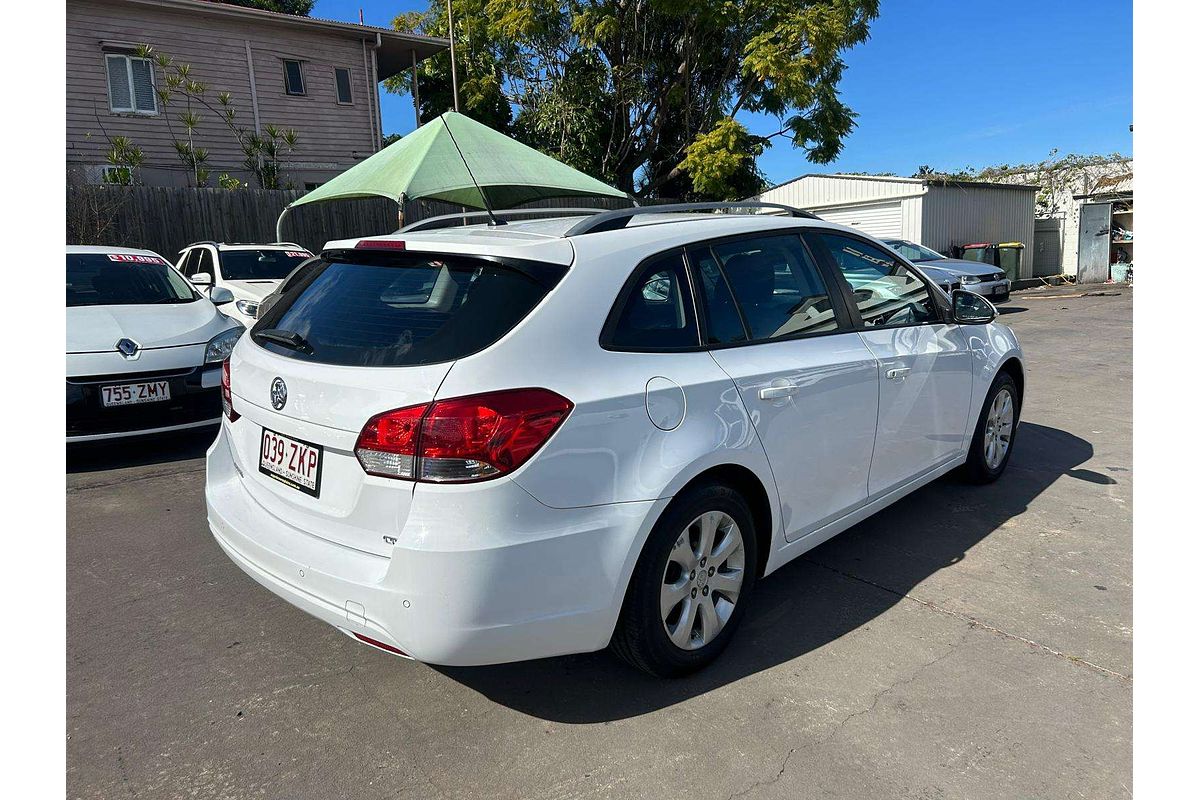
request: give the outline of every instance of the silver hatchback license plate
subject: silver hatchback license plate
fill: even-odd
[[[288,486],[315,497],[319,497],[323,450],[322,446],[291,438],[263,427],[260,449],[260,471]]]
[[[103,407],[111,407],[165,401],[170,399],[170,386],[169,381],[161,381],[101,386],[101,401]]]

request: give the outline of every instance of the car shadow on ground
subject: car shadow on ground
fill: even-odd
[[[1020,313],[1028,311],[1028,308],[1016,306],[1002,305],[1004,306],[997,306],[998,315],[1007,315]]]
[[[716,663],[695,675],[676,680],[657,680],[644,675],[605,652],[489,667],[435,669],[500,704],[539,718],[567,723],[596,723],[638,716],[677,703],[806,654],[870,622],[903,599],[904,595],[933,573],[964,560],[969,549],[1028,508],[1030,502],[1062,476],[1090,479],[1074,468],[1090,459],[1094,450],[1088,442],[1066,432],[1041,425],[1021,423],[1008,471],[997,483],[982,487],[966,484],[954,475],[936,481],[783,567],[760,583],[737,636]]]
[[[217,425],[174,433],[145,436],[66,445],[66,473],[84,473],[133,467],[172,463],[206,457],[205,453],[216,437]]]

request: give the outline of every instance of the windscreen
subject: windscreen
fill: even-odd
[[[199,299],[186,280],[163,259],[157,256],[122,254],[67,254],[66,307],[86,306],[185,303]]]
[[[312,256],[305,252],[268,249],[260,250],[227,250],[220,253],[221,277],[226,280],[281,280],[289,275],[298,265]]]
[[[504,265],[465,257],[413,253],[351,260],[332,259],[321,264],[291,291],[285,293],[253,329],[252,338],[258,344],[275,353],[302,360],[335,365],[370,367],[410,366],[455,360],[486,348],[508,332],[536,306],[554,284],[538,274]],[[561,277],[561,270],[545,269],[546,273]]]
[[[939,253],[923,246],[902,240],[892,240],[887,242],[890,247],[898,252],[905,258],[911,262],[918,262],[938,260],[946,258]]]

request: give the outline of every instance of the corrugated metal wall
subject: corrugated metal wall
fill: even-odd
[[[996,186],[946,186],[930,185],[928,194],[923,198],[921,244],[941,252],[947,252],[954,246],[983,241],[990,242],[1020,241],[1027,246],[1022,261],[1021,278],[1033,276],[1034,214],[1036,188]]]
[[[901,200],[881,203],[823,210],[815,209],[822,220],[855,228],[870,235],[881,238],[902,238],[903,232]]]
[[[811,174],[768,190],[757,199],[809,209],[828,221],[852,226],[874,236],[906,238],[945,253],[954,246],[980,241],[1002,242],[1019,241],[1026,245],[1021,277],[1031,277],[1033,273],[1034,211],[1036,189],[1017,186],[938,186],[918,179],[820,176]]]
[[[756,199],[766,202],[775,202],[802,208],[813,208],[857,201],[875,200],[922,192],[922,182],[914,179],[884,179],[864,177],[838,177],[811,175],[799,178],[768,190]]]

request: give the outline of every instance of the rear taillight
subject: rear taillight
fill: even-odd
[[[389,411],[372,417],[360,432],[355,449],[356,455],[366,473],[385,477],[413,479],[415,475],[417,436],[421,421],[430,405],[426,404]]]
[[[222,403],[223,411],[227,418],[232,422],[238,420],[240,415],[233,407],[231,387],[231,376],[230,361],[227,357],[222,363],[222,378],[221,383]]]
[[[544,444],[574,407],[570,401],[546,389],[518,389],[450,399],[386,412],[371,418],[360,433],[355,452],[365,471],[373,475],[433,482],[467,482],[494,478],[517,469]]]

